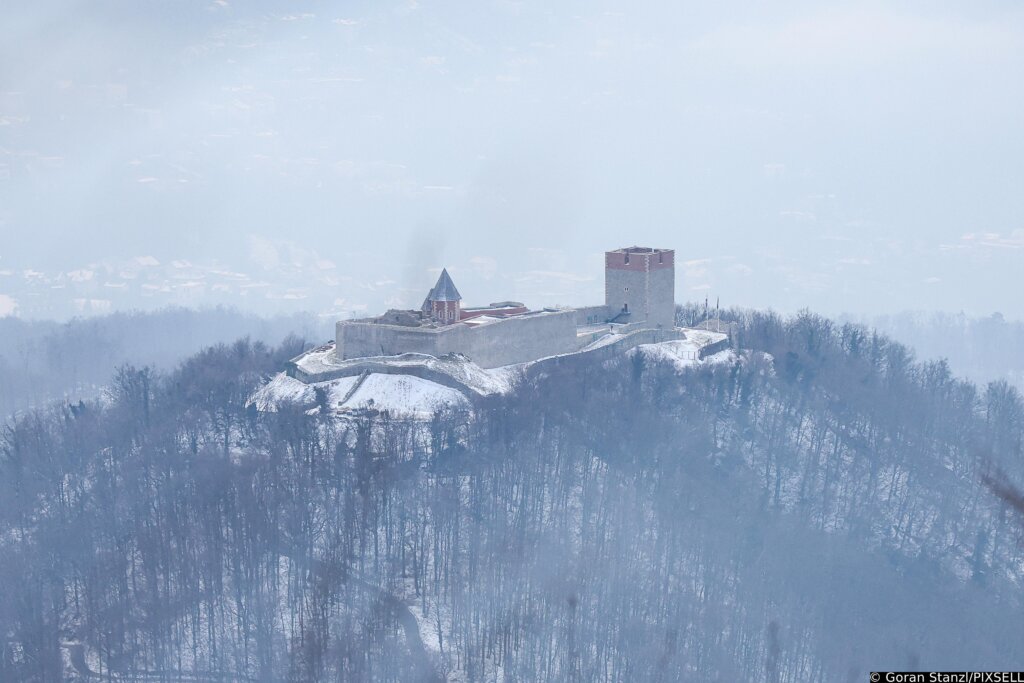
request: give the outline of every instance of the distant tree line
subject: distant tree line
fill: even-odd
[[[955,374],[983,383],[1002,379],[1024,391],[1024,321],[1006,319],[1002,314],[997,312],[987,316],[969,316],[962,313],[904,313],[874,317],[864,322],[899,341],[914,348],[920,358],[927,359],[947,358]]]
[[[962,313],[905,311],[900,313],[872,316],[843,316],[838,319],[840,323],[860,324],[877,331],[913,349],[916,357],[922,360],[946,360],[954,374],[983,385],[992,381],[1003,380],[1024,391],[1024,321],[1006,319],[999,311],[988,315],[969,315]],[[700,323],[707,317],[734,320],[750,313],[742,308],[717,309],[713,304],[706,309],[704,302],[688,302],[677,307],[677,323],[684,326]]]
[[[0,318],[0,415],[4,416],[55,399],[76,400],[95,397],[108,382],[115,368],[123,363],[169,370],[204,347],[247,336],[256,341],[277,344],[290,334],[318,345],[332,337],[333,332],[325,321],[307,314],[263,318],[226,308],[202,309],[167,308],[152,312],[130,312],[75,319],[62,323],[8,317]]]

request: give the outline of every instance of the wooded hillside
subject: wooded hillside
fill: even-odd
[[[392,681],[859,681],[877,669],[1020,669],[1024,659],[1019,625],[1022,558],[1019,519],[982,481],[1023,482],[1024,407],[1018,392],[1003,382],[980,388],[952,377],[944,363],[917,364],[907,348],[855,326],[839,326],[809,313],[785,320],[769,313],[737,315],[743,347],[736,360],[682,371],[636,354],[612,363],[569,362],[528,374],[512,394],[485,400],[470,413],[440,412],[427,425],[369,412],[340,420],[314,404],[258,414],[246,400],[287,354],[246,342],[210,348],[167,374],[125,366],[114,376],[110,401],[61,405],[22,416],[4,429],[0,450],[0,680],[44,681],[102,676],[115,680]]]

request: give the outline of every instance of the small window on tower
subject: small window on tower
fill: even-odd
[[[625,264],[629,264],[630,262],[630,257],[628,252],[627,251],[624,255],[624,262]]]
[[[659,252],[658,257],[659,264],[663,263],[664,262],[663,257],[663,252]]]

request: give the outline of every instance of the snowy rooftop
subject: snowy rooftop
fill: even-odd
[[[507,318],[488,315],[481,315],[467,320],[461,321],[461,324],[467,325],[471,327],[476,327],[501,321]]]

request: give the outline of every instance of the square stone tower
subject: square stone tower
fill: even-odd
[[[672,328],[675,324],[674,279],[674,250],[633,246],[605,252],[606,304],[610,318],[613,322],[628,323],[646,322],[653,327]]]

